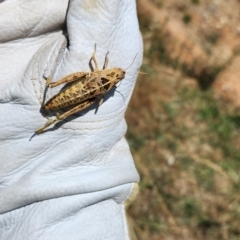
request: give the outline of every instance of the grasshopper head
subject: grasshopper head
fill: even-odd
[[[103,89],[104,87],[105,91],[109,91],[113,87],[125,77],[125,74],[126,72],[120,68],[112,68],[114,69],[110,69],[106,70],[105,75],[101,78]]]
[[[123,69],[119,68],[115,68],[113,69],[114,71],[114,75],[113,80],[115,83],[116,84],[120,81],[125,77],[125,73],[126,73]]]
[[[112,68],[114,69],[110,69],[108,70],[106,76],[107,74],[107,78],[112,85],[116,85],[119,82],[125,77],[125,72],[126,74],[125,70],[124,70],[120,68]]]

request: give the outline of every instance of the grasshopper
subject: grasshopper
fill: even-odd
[[[47,123],[41,128],[34,132],[37,134],[40,134],[47,128],[51,125],[68,117],[88,107],[97,102],[101,105],[104,99],[104,95],[112,89],[119,82],[125,77],[126,70],[119,68],[106,69],[108,65],[109,60],[107,56],[108,52],[106,56],[104,65],[103,70],[99,70],[96,58],[95,59],[96,48],[96,44],[90,61],[93,60],[95,67],[92,72],[79,72],[71,74],[55,82],[51,82],[50,78],[47,78],[46,83],[46,87],[54,88],[62,84],[70,83],[70,85],[65,88],[48,100],[42,109],[49,110],[54,110],[61,109],[67,107],[73,107],[69,110],[60,115],[58,114],[55,119],[48,119]],[[134,59],[135,61],[136,55]]]

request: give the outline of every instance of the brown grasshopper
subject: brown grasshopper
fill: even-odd
[[[95,67],[92,72],[79,72],[71,74],[55,82],[51,82],[50,78],[47,77],[46,86],[52,88],[56,87],[62,84],[71,83],[71,84],[49,99],[43,107],[43,109],[48,110],[55,110],[63,108],[72,106],[73,108],[67,111],[60,115],[57,115],[54,120],[49,119],[46,124],[41,128],[34,133],[38,134],[42,133],[45,129],[51,125],[68,117],[88,107],[98,101],[100,106],[103,101],[104,95],[113,88],[116,84],[122,80],[125,76],[126,71],[120,68],[106,69],[109,61],[107,57],[108,53],[106,56],[104,65],[103,70],[99,70],[97,62],[95,57],[96,49],[96,43],[95,48],[91,60],[93,60]]]

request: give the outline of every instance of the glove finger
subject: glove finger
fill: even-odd
[[[69,37],[70,50],[78,50],[81,46],[86,44],[90,45],[91,51],[94,43],[98,44],[100,48],[108,48],[109,44],[117,33],[115,27],[121,17],[122,1],[117,0],[109,1],[96,1],[78,0],[76,1],[71,1],[67,18],[67,25]]]
[[[1,31],[0,38],[0,42],[5,42],[21,38],[36,36],[42,34],[51,32],[61,28],[65,22],[65,18],[68,4],[68,0],[44,0],[40,1],[36,0],[24,0],[20,1],[5,1],[0,4],[0,27]]]
[[[101,0],[96,1],[76,0],[70,2],[67,18],[67,28],[69,40],[69,45],[64,57],[64,61],[61,62],[59,69],[55,75],[55,80],[59,79],[71,73],[83,71],[87,72],[91,71],[89,67],[89,62],[94,51],[94,44],[97,43],[97,50],[95,56],[100,70],[104,64],[106,54],[109,50],[109,62],[108,69],[116,67],[120,68],[124,70],[132,63],[135,56],[137,56],[130,68],[127,70],[127,74],[117,90],[110,92],[106,95],[105,99],[112,97],[114,91],[114,98],[110,101],[106,101],[107,104],[103,104],[98,110],[98,114],[108,114],[110,108],[112,112],[117,110],[128,103],[130,95],[133,89],[134,83],[137,75],[137,71],[141,64],[142,56],[142,41],[137,19],[135,0],[124,1],[120,0],[109,1]],[[91,114],[96,114],[94,109]]]

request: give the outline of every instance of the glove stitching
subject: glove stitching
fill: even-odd
[[[114,125],[120,121],[117,121],[113,122],[113,123],[102,127],[94,128],[78,128],[64,127],[60,127],[67,130],[74,130],[72,131],[77,130],[98,130],[110,127]],[[98,121],[88,122],[89,123],[94,123],[104,121],[102,120]],[[119,113],[118,116],[120,115]]]
[[[125,207],[128,207],[137,197],[139,193],[139,186],[138,182],[134,182],[133,181],[132,186],[126,198],[122,203],[124,203]]]
[[[55,46],[50,54],[50,56],[49,60],[46,65],[49,66],[49,62],[53,62],[53,64],[51,64],[49,72],[49,77],[52,79],[54,75],[57,71],[61,61],[62,61],[66,47],[67,47],[67,42],[65,36],[61,41],[57,42]],[[45,86],[44,92],[42,89],[42,97],[45,91],[46,91],[46,100],[50,98],[49,95],[50,94],[46,87]],[[43,85],[40,82],[41,86]],[[43,102],[43,98],[42,98],[42,102]],[[46,71],[46,66],[45,69]],[[42,87],[40,90],[41,91]]]
[[[94,121],[73,121],[71,122],[77,124],[81,123],[83,124],[86,123],[94,123],[107,121],[111,118],[112,119],[116,118],[120,115],[121,115],[124,110],[123,108],[121,111],[121,112],[118,113],[114,116],[109,116],[108,118],[96,120]],[[70,122],[63,119],[62,122],[67,122],[65,123]]]
[[[33,59],[33,63],[35,62],[31,68],[31,77],[32,75],[33,77],[33,72],[38,72],[37,71],[38,68],[39,70],[39,61],[36,60],[38,59],[36,56],[36,59]],[[38,80],[39,84],[40,83],[39,78],[34,78],[32,77],[31,80],[34,91],[38,101],[39,101],[40,107],[41,105],[41,101],[38,95],[36,88],[36,86],[33,80],[34,79]],[[35,71],[34,71],[34,67],[36,68]]]
[[[61,55],[62,51],[62,46],[66,44],[65,43],[63,40],[63,42],[61,45],[61,46],[58,51],[55,51],[56,48],[58,48],[58,44],[56,42],[56,44],[52,49],[48,56],[50,56],[46,62],[44,69],[44,73],[46,70],[47,66],[49,66],[49,62],[56,62]],[[38,94],[37,87],[34,82],[35,81],[30,81],[32,82],[35,94],[40,104],[41,107],[43,103],[43,97],[45,92],[45,88],[43,91],[42,81],[45,79],[41,78],[34,78],[37,79],[40,86],[39,91],[39,96]],[[35,62],[35,63],[31,69],[31,76],[33,76],[33,72],[36,72],[40,69],[39,65],[40,61],[39,59],[41,55],[40,54],[32,61]],[[54,63],[53,65],[50,69],[50,75],[52,75],[53,68],[57,68],[56,67]],[[46,94],[48,94],[47,91]],[[34,70],[35,67],[35,71]],[[38,75],[40,75],[39,73]],[[54,59],[56,60],[53,60]]]
[[[42,106],[43,102],[43,97],[44,91],[42,85],[43,78],[42,77],[40,81],[40,78],[38,78],[40,77],[36,78],[40,86],[39,91],[39,96],[38,94],[37,87],[34,82],[35,81],[31,81],[33,85],[34,91],[39,102],[40,106]],[[39,57],[38,60],[36,60],[34,65],[31,70],[32,76],[34,71],[35,73],[36,71],[37,73],[37,71],[39,68]],[[34,66],[35,67],[35,71],[34,70]]]
[[[57,54],[55,50],[57,47],[56,45],[52,50],[50,54],[49,53],[50,57],[46,63],[44,69],[44,73],[46,69],[49,65],[49,62],[55,62],[56,59],[57,59],[58,55],[58,51],[57,50]],[[41,95],[40,94],[40,99],[39,99],[41,107],[43,103],[43,98],[46,88],[46,86],[44,90],[43,91],[42,82],[39,77],[38,80],[40,86],[39,91]],[[52,64],[52,67],[50,67],[50,77],[52,74],[53,69],[55,65],[56,64]],[[48,90],[46,93],[46,99],[48,96]],[[38,68],[39,70],[39,61],[37,61]],[[55,60],[52,60],[54,58]],[[42,79],[43,81],[43,78]]]

